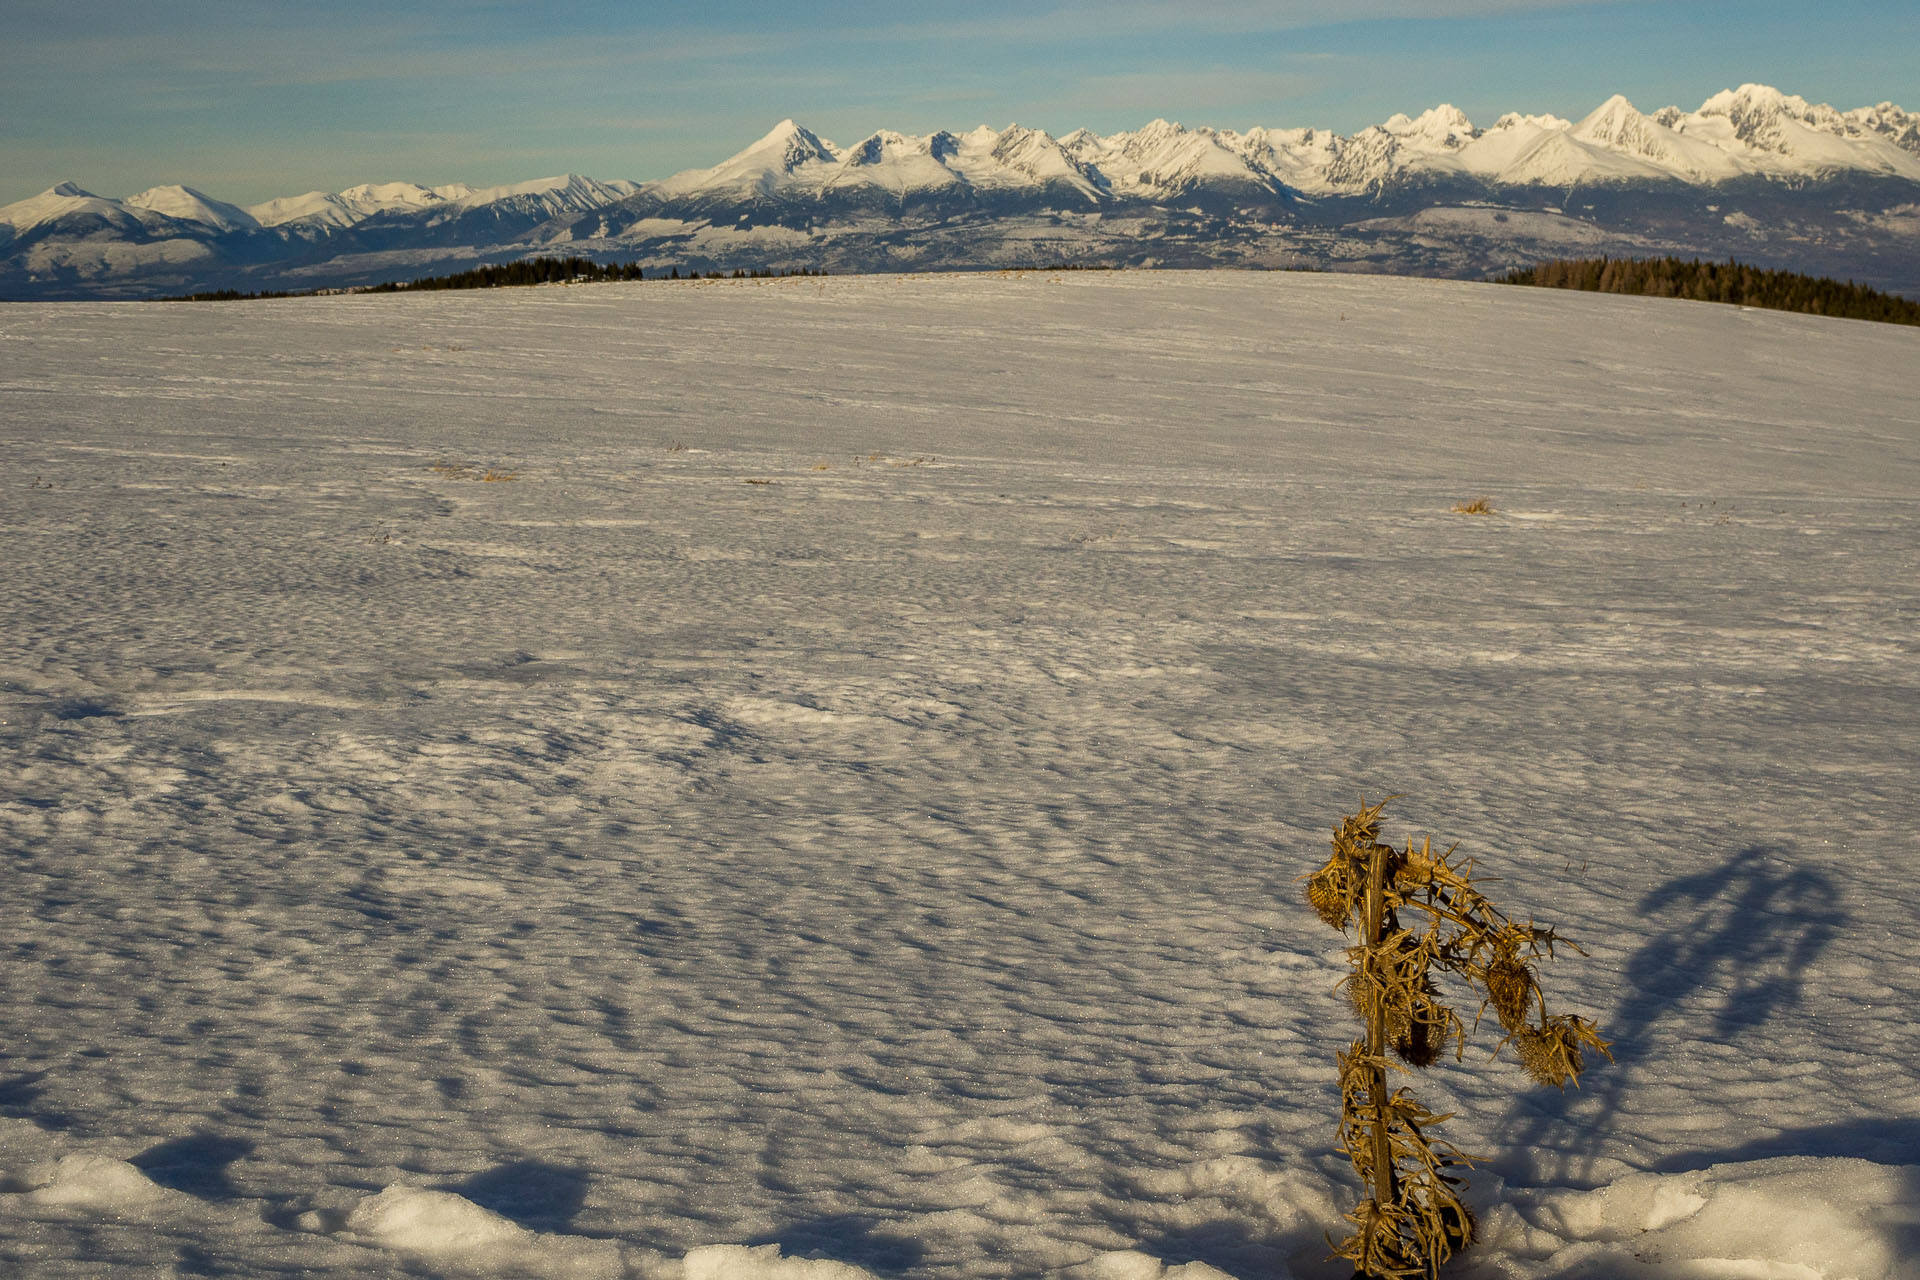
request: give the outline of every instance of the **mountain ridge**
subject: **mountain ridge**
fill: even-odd
[[[485,188],[388,181],[237,206],[185,186],[158,187],[118,201],[66,182],[0,209],[0,297],[142,296],[202,288],[343,287],[553,250],[707,265],[865,270],[1013,265],[1043,256],[1126,265],[1321,266],[1455,275],[1512,268],[1528,253],[1599,241],[1623,250],[1720,252],[1726,246],[1831,273],[1837,264],[1893,290],[1920,289],[1912,239],[1920,197],[1920,117],[1889,102],[1844,111],[1750,82],[1712,95],[1694,112],[1668,106],[1647,114],[1616,93],[1579,120],[1509,112],[1484,128],[1447,103],[1343,135],[1317,128],[1188,126],[1163,119],[1104,137],[1082,128],[1061,136],[1017,124],[914,135],[883,129],[841,146],[789,118],[718,164],[643,183],[568,175]],[[1822,262],[1788,260],[1804,249]]]

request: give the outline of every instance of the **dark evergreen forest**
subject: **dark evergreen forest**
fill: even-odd
[[[160,301],[230,301],[312,296],[325,292],[387,293],[529,286],[546,284],[615,281],[745,278],[767,278],[797,275],[822,275],[826,272],[801,269],[785,271],[736,269],[730,272],[693,270],[684,274],[676,267],[647,276],[638,263],[601,264],[584,257],[574,256],[563,258],[534,258],[501,265],[488,265],[461,272],[400,282],[386,282],[358,289],[293,292],[248,292],[226,289],[167,298]]]
[[[1499,278],[1500,283],[1695,300],[1901,324],[1920,324],[1920,304],[1857,284],[1783,271],[1760,269],[1733,261],[1719,263],[1670,257],[1645,259],[1606,258],[1547,261]]]

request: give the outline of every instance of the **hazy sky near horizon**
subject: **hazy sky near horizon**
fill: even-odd
[[[320,5],[264,0],[3,0],[0,24],[0,205],[66,180],[113,197],[176,181],[237,204],[376,181],[506,183],[566,172],[642,180],[719,162],[788,116],[843,144],[883,127],[913,133],[1015,122],[1052,131],[1133,129],[1156,117],[1235,128],[1309,125],[1346,131],[1448,101],[1484,125],[1510,109],[1579,117],[1617,91],[1648,111],[1673,103],[1690,109],[1718,90],[1752,80],[1844,108],[1890,100],[1920,110],[1920,7],[1911,0],[1697,0],[1691,3],[1528,0],[1349,0],[1337,5],[1275,0],[1057,0],[904,5],[873,0],[676,0],[338,0]]]

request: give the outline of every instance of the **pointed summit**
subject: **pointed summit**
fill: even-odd
[[[842,157],[835,147],[788,117],[752,144],[712,168],[681,172],[642,188],[656,198],[772,196],[799,181],[802,186],[817,189]]]
[[[1571,131],[1574,136],[1583,140],[1607,144],[1638,154],[1648,154],[1654,136],[1652,130],[1663,128],[1651,118],[1639,112],[1625,96],[1616,93],[1576,124]]]
[[[1701,139],[1684,135],[1678,127],[1685,119],[1669,111],[1653,117],[1640,112],[1625,96],[1616,93],[1567,131],[1568,138],[1599,149],[1599,155],[1654,167],[1663,176],[1688,180],[1717,180],[1733,176],[1738,169],[1726,153]]]
[[[1590,133],[1620,121],[1646,119],[1626,96],[1615,93],[1580,121],[1577,127],[1581,131]]]
[[[839,158],[833,148],[809,130],[791,118],[786,118],[755,143],[733,157],[720,168],[748,157],[777,156],[780,170],[790,173],[802,165],[814,161],[834,161]]]

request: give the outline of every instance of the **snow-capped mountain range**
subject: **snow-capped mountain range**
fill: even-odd
[[[277,288],[364,284],[556,250],[690,267],[825,266],[840,270],[1016,265],[1043,260],[1111,264],[1322,266],[1467,274],[1530,260],[1553,250],[1740,252],[1755,261],[1809,258],[1801,269],[1836,270],[1898,289],[1920,289],[1920,117],[1890,103],[1843,111],[1752,83],[1711,96],[1694,112],[1667,107],[1648,115],[1616,95],[1579,120],[1509,113],[1483,129],[1448,104],[1346,135],[1310,128],[1229,130],[1157,121],[1105,137],[1081,129],[1060,137],[1017,125],[917,136],[885,131],[839,146],[790,119],[721,164],[645,183],[565,176],[490,188],[383,183],[235,206],[184,186],[162,186],[116,201],[65,183],[0,210],[0,296],[137,296],[212,287]]]
[[[1648,116],[1617,94],[1577,123],[1549,115],[1507,114],[1484,130],[1448,104],[1411,118],[1403,114],[1349,136],[1308,128],[1233,131],[1155,121],[1139,130],[1102,137],[1081,129],[1060,138],[1018,126],[914,137],[883,130],[853,146],[838,147],[788,119],[748,149],[711,169],[691,171],[640,188],[649,199],[807,197],[872,190],[887,194],[1060,189],[1092,202],[1176,199],[1197,188],[1238,186],[1279,195],[1359,195],[1420,174],[1473,177],[1501,186],[1545,186],[1632,181],[1715,183],[1751,176],[1792,181],[1848,171],[1920,181],[1920,117],[1891,104],[1842,112],[1758,85],[1717,94],[1691,114],[1672,107]]]
[[[603,182],[573,174],[481,190],[462,183],[429,188],[406,182],[359,185],[337,193],[311,192],[244,207],[222,202],[192,188],[178,185],[156,187],[121,200],[100,197],[66,181],[30,199],[0,207],[0,235],[10,229],[17,238],[38,227],[96,219],[105,227],[171,232],[194,226],[222,233],[277,228],[345,229],[379,216],[422,215],[429,225],[481,209],[507,208],[544,217],[607,205],[639,190],[641,184],[625,181]]]

